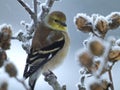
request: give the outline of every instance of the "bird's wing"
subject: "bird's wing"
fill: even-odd
[[[52,58],[57,54],[57,52],[63,48],[65,41],[63,37],[62,38],[56,41],[50,45],[39,50],[37,50],[33,52],[32,51],[32,49],[30,54],[28,54],[26,65],[23,76],[25,77],[23,78],[27,78],[40,68],[49,61],[53,59]]]

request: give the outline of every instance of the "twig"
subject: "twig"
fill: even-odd
[[[112,84],[111,85],[111,90],[114,90],[114,84],[113,86],[114,83],[113,82],[111,70],[108,71],[109,77],[109,78]]]
[[[19,79],[20,78],[15,77],[16,80],[23,85],[23,86],[26,90],[30,90],[27,86],[24,81]]]
[[[25,9],[31,16],[32,19],[34,20],[35,17],[33,16],[35,16],[33,11],[31,10],[29,6],[25,4],[23,0],[17,0]]]
[[[104,39],[105,38],[101,36],[94,32],[96,31],[92,30],[91,33],[95,36],[99,38],[100,38]]]
[[[34,12],[31,10],[29,6],[25,4],[25,2],[21,0],[17,0],[25,9],[30,15],[34,22],[28,33],[31,35],[34,31],[34,30],[37,26],[37,20],[38,22],[37,17],[37,2],[38,4],[37,0],[34,0]]]
[[[48,14],[50,10],[53,5],[53,3],[56,1],[60,1],[58,0],[46,0],[46,1],[45,5],[42,6],[42,10],[40,16],[39,17],[42,22],[44,18],[47,14]]]
[[[112,90],[114,90],[114,84],[113,86],[114,82],[113,84],[112,74],[111,71],[115,63],[115,61],[111,66],[108,71],[109,78],[111,82],[111,85],[110,86]]]
[[[113,70],[112,69],[115,64],[115,62],[113,62],[109,69],[109,70]]]
[[[37,25],[37,0],[34,0],[34,22],[36,28]]]
[[[78,90],[85,90],[87,89],[79,84],[78,85]]]
[[[43,74],[45,77],[45,81],[49,83],[48,84],[52,86],[53,90],[66,90],[66,86],[65,85],[61,87],[61,86],[57,80],[57,78],[55,74],[53,72],[49,71],[50,72],[46,72]]]
[[[44,18],[49,12],[54,2],[54,1],[58,1],[60,0],[46,0],[46,1],[45,5],[42,5],[41,9],[40,13],[41,12],[39,16],[38,17],[38,18],[37,17],[37,12],[38,14],[37,9],[37,2],[38,4],[37,0],[34,0],[34,13],[28,6],[28,4],[27,6],[23,0],[17,0],[25,9],[31,16],[31,18],[32,18],[34,22],[32,26],[31,24],[30,30],[29,28],[28,33],[31,37],[33,33],[36,29],[38,23],[39,24],[38,20],[39,21],[38,19],[39,17],[40,21],[41,22],[42,22]],[[13,38],[16,39],[18,38]]]
[[[62,90],[66,90],[66,85],[63,85],[62,88]]]
[[[12,40],[18,40],[22,42],[22,47],[26,52],[27,53],[31,52],[30,51],[30,45],[29,40],[32,39],[33,36],[32,36],[28,34],[27,35],[22,32],[19,32],[17,36],[15,37],[11,37]]]

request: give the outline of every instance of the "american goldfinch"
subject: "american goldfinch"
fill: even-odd
[[[23,75],[26,80],[29,76],[29,85],[31,89],[32,90],[34,90],[34,88],[36,81],[40,74],[49,71],[47,70],[52,70],[54,69],[63,62],[64,59],[67,54],[69,48],[70,42],[69,36],[67,31],[66,18],[65,14],[59,11],[54,11],[46,16],[43,22],[38,25],[33,38],[30,53],[28,55],[26,62],[26,66],[24,71],[24,75]]]

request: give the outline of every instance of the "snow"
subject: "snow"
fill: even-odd
[[[1,32],[2,28],[6,27],[10,27],[12,30],[12,25],[4,23],[0,25],[0,30]]]
[[[113,46],[116,42],[116,40],[115,36],[109,36],[107,39],[107,41],[111,43]]]
[[[120,15],[120,12],[113,12],[107,16],[106,15],[106,19],[110,20],[111,17],[116,14],[116,15]]]
[[[82,17],[86,19],[88,23],[89,22],[92,22],[92,20],[87,14],[83,13],[78,13],[74,18],[73,22],[74,21],[75,24],[77,18]]]
[[[116,40],[115,44],[119,46],[120,46],[120,39]]]
[[[89,56],[90,55],[91,57],[91,55],[87,49],[88,48],[82,48],[78,50],[75,55],[77,55],[75,57],[76,59],[74,60],[79,60],[79,56],[83,55],[82,54],[87,52]]]
[[[99,20],[100,21],[101,20],[102,21],[106,21],[108,24],[108,20],[106,19],[107,18],[101,15],[98,15],[96,19],[95,18],[94,26],[96,26]]]

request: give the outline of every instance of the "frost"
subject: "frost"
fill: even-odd
[[[109,21],[112,16],[118,14],[116,15],[120,15],[120,12],[113,12],[107,16],[106,17],[107,21],[108,19]]]
[[[75,56],[76,60],[79,60],[79,56],[80,56],[84,53],[86,53],[90,55],[91,56],[93,55],[91,54],[90,54],[88,50],[86,49],[88,48],[81,48],[83,49],[79,49],[76,53],[75,55],[77,56]]]
[[[79,57],[79,56],[83,54],[84,56],[84,52],[86,52],[92,54],[92,59],[90,63],[92,62],[93,63],[92,66],[86,66],[90,64],[85,65],[85,63],[82,63],[80,73],[81,75],[85,76],[89,73],[90,74],[94,76],[96,81],[97,78],[98,82],[99,80],[101,84],[101,80],[103,80],[102,76],[104,76],[107,71],[109,78],[110,82],[110,86],[111,90],[114,90],[114,87],[112,77],[111,71],[114,64],[114,63],[120,59],[119,55],[120,47],[120,39],[117,40],[115,36],[110,36],[106,41],[106,38],[105,37],[108,31],[113,30],[119,28],[120,24],[120,12],[113,12],[107,16],[103,16],[99,14],[92,14],[92,16],[88,16],[87,14],[82,13],[78,13],[74,18],[74,22],[77,27],[78,30],[79,28],[79,31],[85,32],[86,30],[88,34],[89,32],[89,36],[83,43],[84,49],[82,49],[78,52],[77,53],[76,59],[79,60],[79,59],[82,61],[79,62],[85,61],[86,58],[83,57],[88,57],[86,56],[82,57],[82,60],[80,56],[80,59]],[[86,28],[85,25],[90,22],[91,23],[91,27],[90,30],[88,31],[89,28]],[[103,89],[106,89],[110,87],[108,86]],[[85,84],[89,84],[86,82],[85,82]],[[87,72],[88,70],[88,73],[85,73]],[[114,57],[115,55],[115,59]],[[88,79],[87,81],[89,81]],[[92,83],[91,81],[90,83]],[[88,85],[84,85],[86,86]]]
[[[94,26],[96,26],[99,20],[105,21],[104,20],[108,23],[108,19],[107,21],[106,17],[97,15],[94,23]]]
[[[2,83],[3,85],[3,83],[8,81],[8,79],[6,77],[2,78],[4,77],[0,77],[0,87]]]
[[[119,46],[120,46],[120,39],[116,40],[115,44]]]
[[[107,41],[111,43],[113,45],[117,44],[116,43],[116,38],[113,36],[109,36],[107,39]]]
[[[89,22],[92,22],[92,20],[87,14],[83,13],[78,13],[74,18],[74,23],[75,23],[77,18],[82,17],[86,19],[88,23]]]
[[[25,25],[25,21],[23,19],[20,23],[21,25]]]
[[[104,53],[105,54],[102,56],[106,58],[111,48],[111,44],[108,42],[104,41],[104,45],[105,49],[104,47]]]
[[[17,37],[20,33],[24,33],[25,32],[21,29],[16,33],[15,32],[14,37]]]
[[[12,25],[4,23],[5,24],[1,24],[0,26],[0,30],[1,32],[2,28],[9,27],[12,29]]]
[[[113,45],[112,50],[118,50],[116,51],[120,50],[120,46],[114,46]]]
[[[93,22],[101,15],[97,14],[93,14],[92,13],[91,18],[93,21]]]

